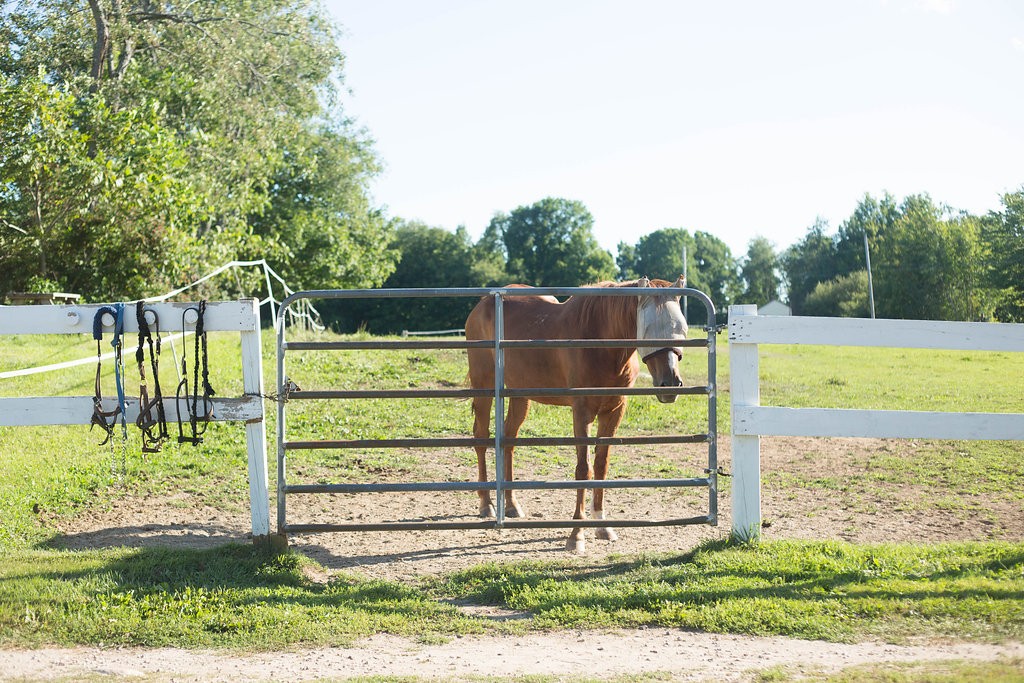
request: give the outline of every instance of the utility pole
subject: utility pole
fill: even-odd
[[[870,316],[873,320],[875,317],[875,306],[873,290],[873,283],[867,232],[865,229],[864,236],[864,245],[868,279]]]
[[[687,247],[684,245],[682,249],[682,273],[684,284],[685,285],[687,281]],[[687,320],[688,306],[688,297],[683,297],[683,308],[684,320]]]

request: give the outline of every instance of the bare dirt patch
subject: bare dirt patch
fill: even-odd
[[[858,543],[987,540],[1024,540],[1024,507],[1013,495],[963,498],[949,509],[935,510],[932,483],[864,482],[867,464],[875,454],[894,455],[917,448],[912,442],[866,439],[769,438],[762,445],[764,539],[840,539]],[[355,571],[369,577],[400,580],[455,571],[480,563],[525,560],[574,559],[564,551],[567,530],[482,529],[465,531],[406,531],[293,534],[291,546],[321,563],[330,571]],[[158,545],[204,547],[245,539],[252,524],[241,491],[236,511],[217,510],[183,494],[170,498],[123,498],[107,509],[88,512],[72,519],[55,522],[63,535],[56,544],[70,548]],[[476,496],[472,493],[415,493],[411,494],[308,495],[288,497],[288,522],[478,521]],[[598,561],[610,554],[629,555],[687,551],[703,540],[727,536],[731,527],[729,479],[722,477],[718,526],[683,526],[619,529],[617,542],[589,539],[586,561]],[[605,511],[612,517],[649,519],[687,517],[705,513],[708,503],[705,489],[635,489],[609,492]],[[533,491],[519,494],[529,519],[562,520],[572,518],[573,491]],[[454,454],[433,460],[425,472],[372,473],[373,480],[442,480],[466,465]],[[728,439],[721,439],[719,461],[727,472],[731,466]],[[543,466],[526,462],[521,477],[532,477]],[[690,476],[696,476],[703,464],[688,462]],[[543,472],[547,479],[570,475],[566,472]],[[627,461],[631,455],[620,449],[612,456]],[[685,467],[670,461],[657,466]],[[693,459],[691,452],[678,457]]]

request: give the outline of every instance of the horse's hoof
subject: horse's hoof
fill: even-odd
[[[526,513],[525,509],[520,506],[516,505],[506,505],[505,516],[511,518],[526,518]]]
[[[580,536],[581,537],[569,537],[566,544],[566,551],[580,555],[581,555],[586,553],[586,541],[584,537]]]
[[[493,504],[485,503],[481,505],[479,511],[479,516],[482,518],[492,518],[496,517],[496,513]]]
[[[617,541],[618,539],[617,533],[611,528],[597,528],[595,532],[595,536],[597,539],[609,541]]]

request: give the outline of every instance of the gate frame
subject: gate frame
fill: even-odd
[[[706,340],[572,339],[504,340],[503,298],[524,295],[523,288],[481,288],[312,290],[293,293],[282,302],[279,310],[284,311],[295,301],[311,299],[494,297],[496,310],[494,339],[477,341],[425,340],[393,340],[314,342],[287,342],[284,324],[277,329],[277,436],[278,440],[277,481],[277,535],[286,541],[288,533],[346,531],[612,527],[637,527],[700,524],[718,525],[718,500],[716,346],[717,321],[713,302],[701,291],[684,287],[644,288],[560,287],[530,287],[529,295],[550,296],[611,296],[672,295],[697,298],[707,309]],[[311,441],[286,441],[285,402],[298,399],[406,398],[469,398],[482,395],[494,397],[494,438],[483,439],[471,437],[448,438]],[[708,396],[708,433],[685,436],[553,438],[504,438],[505,398],[510,396],[565,395],[660,395],[704,394]],[[284,370],[286,350],[392,349],[464,349],[489,347],[495,351],[495,389],[470,389],[331,391],[304,391],[292,385]],[[642,345],[708,348],[708,384],[694,387],[527,389],[504,388],[504,351],[508,348],[574,347],[579,348],[627,348]],[[330,448],[368,448],[474,446],[494,447],[494,478],[485,482],[410,482],[387,484],[287,484],[287,450]],[[708,465],[703,478],[675,479],[528,481],[504,481],[504,446],[617,444],[708,443]],[[477,522],[399,522],[368,524],[286,524],[286,500],[287,494],[436,491],[473,491],[490,490],[496,494],[496,519]],[[707,515],[665,520],[509,520],[504,517],[504,490],[534,489],[695,487],[709,487]]]
[[[760,407],[758,344],[792,344],[1024,352],[1024,324],[782,316],[759,316],[755,305],[730,305],[728,319],[730,363],[733,490],[732,537],[746,542],[760,537],[761,517],[760,436],[784,436],[960,439],[965,440],[1024,440],[1024,413],[967,413],[885,410]]]
[[[235,332],[240,334],[243,388],[243,396],[236,398],[212,397],[212,421],[245,422],[251,518],[253,542],[262,546],[270,541],[269,508],[269,492],[263,399],[263,383],[259,302],[255,299],[246,298],[235,301],[208,301],[203,323],[207,332]],[[111,304],[40,305],[0,306],[0,335],[50,334],[92,334],[94,317],[100,309]],[[89,425],[93,417],[93,396],[38,397],[0,397],[0,426]],[[179,331],[184,311],[197,305],[190,302],[146,302],[145,309],[154,311],[161,321],[174,321],[175,327],[162,327],[161,331]],[[127,396],[125,420],[133,424],[139,413],[138,396]],[[178,419],[178,402],[174,395],[163,398],[164,410],[169,421]],[[124,317],[123,334],[139,333],[134,311]],[[104,397],[103,410],[114,410],[117,406],[117,397]],[[108,334],[114,328],[112,321],[103,325]],[[195,320],[185,325],[194,331]]]

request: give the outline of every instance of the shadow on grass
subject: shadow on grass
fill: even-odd
[[[453,545],[415,550],[385,550],[379,553],[350,554],[340,555],[334,548],[324,545],[310,542],[305,538],[296,538],[296,547],[298,551],[307,554],[329,569],[350,569],[357,570],[361,568],[405,562],[430,561],[457,555],[461,558],[472,558],[493,555],[496,549],[500,549],[512,555],[518,552],[549,553],[553,559],[564,556],[563,541],[560,537],[543,537],[531,539],[521,539],[510,541],[503,539],[491,542],[460,545]]]
[[[172,592],[179,589],[265,588],[284,585],[299,586],[309,583],[301,570],[302,557],[291,553],[276,553],[237,543],[222,543],[214,547],[202,548],[145,546],[82,550],[70,549],[55,540],[53,549],[69,551],[57,555],[41,554],[35,557],[38,570],[35,577],[46,580],[72,581],[103,577],[109,579],[103,585],[121,590]]]
[[[440,603],[416,587],[343,575],[328,577],[314,563],[295,552],[274,553],[239,543],[204,549],[146,547],[55,552],[43,550],[17,552],[0,563],[0,629],[7,644],[49,643],[200,647],[268,647],[293,644],[348,645],[353,639],[378,633],[411,634],[471,633],[486,630],[485,620],[467,617],[454,606]]]
[[[106,528],[94,531],[58,535],[40,544],[39,548],[58,550],[87,550],[101,548],[138,548],[149,547],[201,549],[215,548],[228,544],[251,539],[251,533],[240,537],[239,530],[228,526],[185,524],[172,523],[170,524],[145,524]]]

